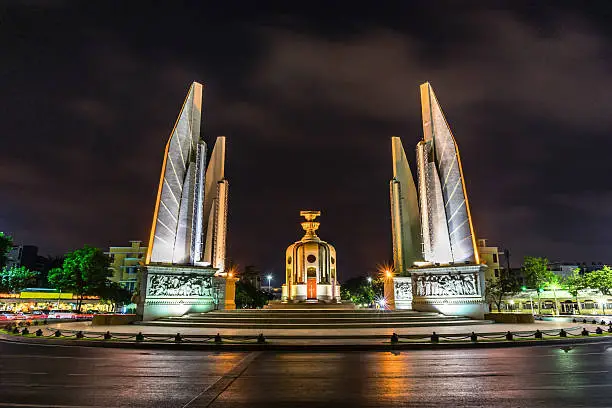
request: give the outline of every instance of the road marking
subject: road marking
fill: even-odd
[[[245,372],[248,367],[262,352],[258,351],[256,352],[251,352],[246,356],[235,366],[228,372],[219,378],[217,381],[206,388],[183,406],[183,408],[209,407],[233,382]]]

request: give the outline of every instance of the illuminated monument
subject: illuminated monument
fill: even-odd
[[[233,308],[233,278],[225,273],[226,222],[227,218],[228,183],[224,177],[225,137],[218,137],[207,164],[207,146],[200,136],[202,104],[202,85],[194,81],[190,88],[166,146],[162,167],[148,249],[144,265],[140,288],[141,298],[139,310],[145,320],[161,317],[182,315],[188,312],[205,312],[217,307]]]
[[[305,221],[300,224],[306,232],[302,239],[289,246],[286,251],[286,282],[282,287],[282,301],[288,303],[303,302],[312,303],[323,302],[328,303],[340,301],[340,286],[337,282],[337,261],[335,248],[327,242],[323,241],[315,234],[321,223],[314,221],[320,215],[320,211],[301,211],[300,215],[305,217]]]
[[[392,138],[393,176],[390,185],[394,264],[397,275],[393,280],[393,300],[397,309],[412,309],[420,311],[437,311],[451,315],[463,315],[482,319],[486,307],[484,301],[484,267],[480,263],[458,148],[435,95],[429,83],[420,86],[424,139],[417,144],[418,191],[415,185],[401,141],[396,137]]]

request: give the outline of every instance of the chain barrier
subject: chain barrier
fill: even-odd
[[[70,338],[102,341],[115,340],[122,341],[175,343],[208,344],[241,344],[266,343],[266,339],[262,333],[256,336],[230,336],[224,337],[219,334],[213,335],[183,335],[179,333],[175,335],[157,334],[151,334],[143,335],[141,331],[137,334],[113,334],[108,331],[104,333],[96,332],[84,332],[80,330],[62,330],[50,326],[38,327],[36,331],[30,332],[31,324],[21,323],[8,323],[3,328],[5,332],[22,336],[31,335],[44,338]],[[557,329],[537,330],[533,332],[515,332],[480,334],[475,333],[467,334],[452,334],[440,335],[434,332],[430,335],[400,335],[393,333],[390,338],[391,344],[425,342],[438,343],[441,339],[450,342],[463,342],[467,341],[476,342],[480,339],[489,340],[501,340],[512,341],[516,339],[531,339],[542,340],[546,337],[585,337],[593,333],[600,335],[607,334],[612,334],[612,322],[605,330],[598,326],[592,333],[584,327],[573,327],[565,329]]]

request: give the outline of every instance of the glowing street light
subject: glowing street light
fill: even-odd
[[[368,283],[372,283],[372,278],[368,276],[367,279]]]
[[[267,274],[268,284],[268,289],[270,293],[271,291],[271,284],[272,276],[270,273],[268,276]]]

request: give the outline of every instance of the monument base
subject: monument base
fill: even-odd
[[[177,317],[189,313],[206,312],[217,309],[224,309],[225,303],[226,279],[222,277],[215,277],[216,268],[173,265],[156,265],[150,264],[142,267],[142,274],[140,286],[141,299],[138,303],[137,313],[144,321],[165,317]]]
[[[409,269],[410,277],[394,277],[393,281],[395,309],[400,310],[410,310],[441,313],[450,316],[463,316],[475,319],[484,319],[484,313],[489,312],[484,297],[485,284],[484,273],[486,266],[471,264],[464,265],[446,265],[425,267]]]
[[[484,319],[484,313],[488,311],[487,305],[484,298],[485,285],[484,274],[486,265],[466,264],[464,265],[444,265],[410,269],[412,284],[412,308],[417,311],[436,312],[452,316],[465,316],[474,319]]]
[[[394,305],[396,310],[413,310],[412,302],[413,298],[412,293],[412,278],[409,276],[397,276],[393,278],[393,291]],[[387,295],[387,282],[385,279],[385,298]]]

